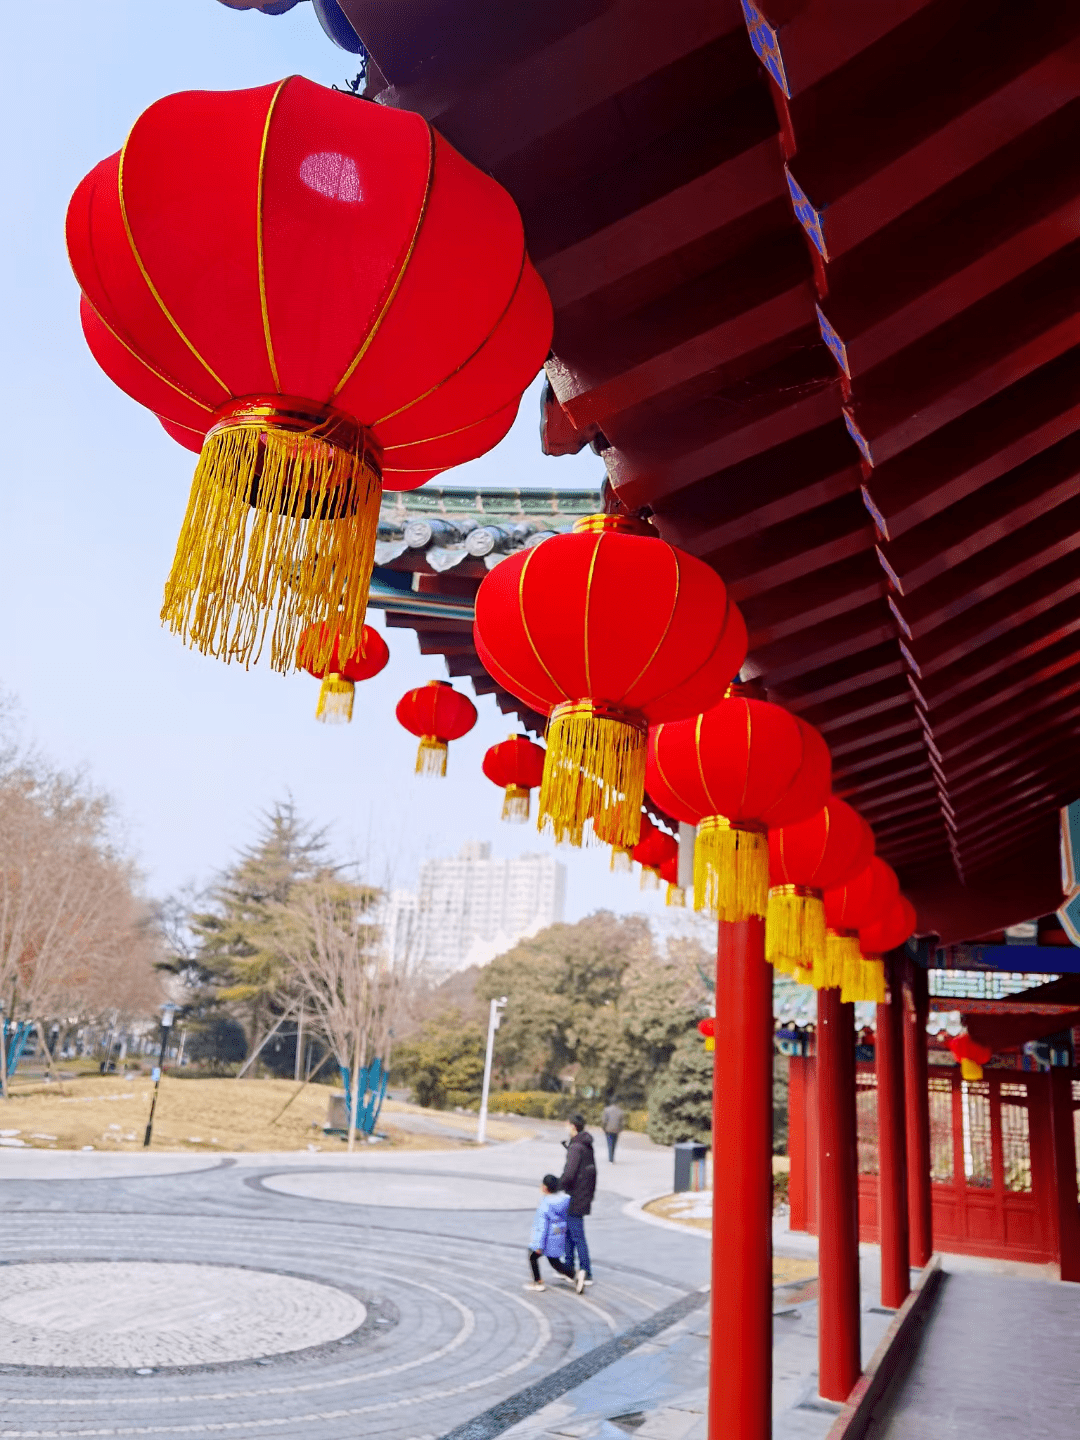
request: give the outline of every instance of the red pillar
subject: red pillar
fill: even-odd
[[[789,1229],[800,1232],[807,1230],[807,1182],[808,1176],[806,1148],[806,1075],[807,1059],[803,1056],[791,1056],[789,1062],[788,1113],[789,1203]]]
[[[926,970],[906,956],[902,961],[903,1031],[909,1243],[911,1265],[921,1268],[929,1262],[933,1250],[930,1175],[929,1096],[926,1023],[929,1011],[928,976]]]
[[[1060,1275],[1062,1281],[1080,1281],[1080,1209],[1078,1205],[1077,1160],[1071,1088],[1071,1070],[1055,1067],[1050,1072],[1049,1082],[1055,1190],[1052,1201],[1056,1206]]]
[[[709,1421],[709,1440],[770,1440],[772,1375],[772,968],[764,960],[764,921],[757,919],[719,925],[717,970],[713,1134],[714,1209],[713,1217]]]
[[[903,1048],[902,995],[892,963],[886,965],[889,982],[889,1001],[877,1006],[875,1051],[879,1148],[879,1216],[881,1259],[881,1304],[889,1308],[899,1308],[910,1291],[907,1181],[906,1177]]]
[[[819,989],[817,996],[817,1079],[819,1114],[819,1392],[824,1399],[845,1401],[861,1373],[857,1179],[857,1151],[855,1113],[854,1006],[841,1004],[839,989]]]

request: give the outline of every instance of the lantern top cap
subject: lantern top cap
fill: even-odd
[[[657,531],[648,521],[624,515],[595,514],[578,518],[573,525],[573,533],[598,533],[609,532],[658,538]]]
[[[731,682],[725,695],[724,699],[751,699],[761,701],[767,701],[766,689],[758,679],[741,680],[737,679]]]

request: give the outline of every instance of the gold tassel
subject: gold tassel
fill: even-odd
[[[639,842],[648,729],[643,721],[597,709],[590,701],[561,704],[553,710],[548,724],[546,753],[539,801],[538,830],[551,830],[556,842],[580,846],[591,839],[629,850]]]
[[[514,823],[521,823],[528,820],[530,812],[530,789],[512,784],[505,787],[502,814],[502,820]]]
[[[633,863],[631,849],[613,846],[610,859],[610,869],[613,874],[631,874]]]
[[[418,749],[415,774],[435,777],[446,777],[448,746],[447,742],[432,735],[426,735],[421,738]]]
[[[336,673],[328,672],[322,680],[315,718],[324,723],[335,724],[348,723],[352,721],[355,684]]]
[[[769,890],[766,923],[766,958],[779,972],[792,974],[804,984],[820,972],[825,957],[826,931],[823,897],[819,891],[792,885],[781,885]]]
[[[639,888],[643,891],[652,890],[658,890],[660,886],[660,875],[658,870],[654,867],[643,865],[641,871]]]
[[[862,956],[857,932],[828,930],[823,961],[813,982],[816,988],[841,988],[843,1002],[853,997],[846,992],[855,988],[861,988],[861,968]]]
[[[884,961],[881,957],[863,958],[863,981],[864,999],[877,1004],[886,1004],[888,999]]]
[[[719,920],[730,922],[743,921],[755,916],[764,918],[767,912],[769,893],[769,855],[767,834],[764,829],[729,821],[722,816],[709,816],[699,823],[694,851],[694,909],[711,911]]]
[[[667,887],[666,901],[665,902],[667,906],[685,908],[686,904],[686,893],[683,887],[669,883]]]
[[[368,432],[342,412],[280,397],[231,403],[209,431],[201,452],[160,615],[171,630],[205,654],[247,664],[259,658],[269,631],[272,667],[284,672],[293,668],[302,631],[311,626],[299,663],[320,673],[328,667],[335,639],[344,655],[360,646],[382,493],[378,450]]]
[[[962,1058],[960,1063],[962,1078],[965,1081],[977,1081],[983,1079],[983,1067],[975,1061],[968,1058]]]

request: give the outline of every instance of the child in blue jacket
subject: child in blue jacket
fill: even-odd
[[[575,1272],[563,1259],[566,1243],[567,1217],[570,1201],[570,1195],[558,1193],[558,1178],[550,1173],[543,1177],[540,1201],[536,1209],[530,1242],[529,1260],[533,1278],[524,1288],[533,1291],[542,1291],[546,1288],[540,1277],[539,1258],[545,1254],[552,1268],[572,1281],[579,1295],[584,1287],[584,1271]]]

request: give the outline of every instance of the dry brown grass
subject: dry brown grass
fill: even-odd
[[[297,1086],[284,1080],[180,1079],[166,1075],[161,1082],[151,1148],[155,1150],[258,1152],[313,1149],[337,1153],[345,1148],[343,1139],[321,1132],[327,1115],[330,1087],[309,1084],[280,1115]],[[15,1085],[7,1103],[0,1102],[0,1137],[40,1149],[141,1150],[152,1094],[152,1082],[144,1075],[125,1080],[114,1075],[83,1077],[47,1085]],[[409,1133],[392,1122],[396,1107],[388,1102],[378,1127],[396,1149],[450,1149],[470,1143],[476,1120],[429,1112],[450,1129],[461,1129],[461,1140]]]

